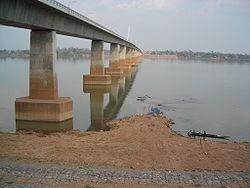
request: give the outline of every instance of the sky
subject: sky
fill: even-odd
[[[123,36],[127,37],[130,32],[129,38],[145,51],[150,50],[182,50],[203,51],[207,52],[211,51],[215,51],[227,53],[237,53],[250,54],[250,0],[57,0],[65,5],[92,19]],[[29,30],[4,26],[0,25],[0,49],[29,49]],[[59,48],[68,47],[90,48],[90,40],[82,39],[58,35],[57,40],[57,44]],[[109,48],[108,43],[104,47]]]

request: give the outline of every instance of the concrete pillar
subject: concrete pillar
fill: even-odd
[[[132,51],[132,59],[133,65],[135,65],[139,63],[140,54],[138,50],[134,49]]]
[[[83,78],[84,84],[89,85],[100,85],[111,84],[111,79],[110,75],[105,75],[104,64],[103,66],[104,56],[104,42],[102,41],[97,40],[93,40],[91,46],[91,62],[90,71],[90,75],[84,75]]]
[[[131,59],[131,48],[127,47],[126,50],[126,64],[129,65],[133,65]]]
[[[120,61],[124,61],[126,57],[126,46],[120,45],[119,58]]]
[[[120,55],[119,57],[120,46],[117,44],[111,43],[110,46],[110,52],[109,63],[109,67],[107,68],[105,68],[105,74],[110,75],[119,75],[123,74],[122,68],[121,70],[119,67],[119,59]]]
[[[90,75],[104,75],[104,67],[103,63],[104,59],[104,42],[102,41],[94,41],[93,39],[91,47],[91,60],[90,71]]]
[[[31,31],[30,52],[30,68],[29,73],[30,77],[29,82],[29,99],[58,99],[58,92],[57,79],[55,71],[56,53],[56,31]]]
[[[120,46],[117,44],[112,43],[110,46],[110,57],[109,59],[110,67],[118,67],[119,60],[120,56],[119,57]]]
[[[137,65],[139,63],[142,56],[142,53],[140,51],[136,51],[137,58],[136,61]]]
[[[126,49],[126,59],[130,59],[131,57],[131,55],[132,49],[128,47]]]
[[[130,65],[126,64],[126,46],[122,46],[121,44],[120,48],[119,57],[119,66],[123,71],[124,72],[129,71],[131,67]]]
[[[17,98],[15,103],[16,117],[17,120],[42,121],[60,122],[69,119],[73,117],[73,105],[72,100],[68,97],[58,97],[58,93],[57,80],[55,69],[56,57],[56,31],[31,31],[30,38],[30,66],[29,75],[30,73],[29,82],[29,96],[27,97]]]
[[[132,57],[135,58],[136,57],[135,50],[134,48],[132,52]]]

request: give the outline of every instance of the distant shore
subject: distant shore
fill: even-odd
[[[250,62],[250,55],[246,54],[234,54],[215,52],[203,52],[183,51],[172,51],[167,50],[163,51],[145,51],[144,54],[143,54],[145,58],[158,59],[175,60],[179,59],[180,60],[200,60],[204,61],[221,62]]]
[[[203,52],[181,51],[172,51],[166,50],[164,51],[145,51],[143,55],[144,58],[148,59],[177,60],[177,59],[182,60],[200,60],[204,61],[221,62],[244,62],[249,63],[250,61],[250,55],[246,54],[228,54],[217,52]],[[60,58],[67,59],[71,58],[72,59],[90,58],[91,54],[91,53],[90,49],[82,48],[84,49],[78,48],[61,48],[63,49],[58,48],[57,51],[57,56],[60,60]],[[0,58],[29,58],[30,54],[29,50],[0,50]],[[105,57],[108,58],[109,56],[109,50],[104,50]]]
[[[250,172],[250,143],[223,142],[207,140],[192,139],[178,135],[171,130],[171,123],[167,118],[159,116],[155,117],[153,116],[143,115],[141,116],[134,116],[122,119],[110,121],[107,125],[112,130],[97,132],[92,131],[88,132],[72,131],[64,133],[58,133],[46,134],[30,132],[19,132],[15,134],[0,133],[0,158],[5,159],[46,162],[50,162],[75,166],[105,166],[134,169],[148,169],[161,170],[165,169],[172,170],[208,170],[231,171],[237,171]]]
[[[143,58],[151,59],[155,59],[170,60],[178,60],[178,56],[176,55],[164,55],[150,54],[143,54]]]

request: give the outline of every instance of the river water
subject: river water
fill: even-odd
[[[29,59],[8,59],[0,59],[0,132],[14,132],[20,129],[36,129],[45,128],[50,131],[70,129],[85,130],[94,130],[105,129],[104,123],[107,119],[120,118],[135,114],[143,114],[148,113],[151,107],[158,107],[161,111],[175,122],[172,128],[183,135],[189,130],[204,131],[217,134],[229,135],[231,140],[242,141],[250,141],[250,63],[233,63],[194,61],[187,61],[175,60],[177,61],[143,59],[139,65],[123,77],[119,78],[112,78],[112,85],[109,89],[105,88],[94,88],[94,92],[90,89],[83,87],[82,75],[89,73],[90,59],[58,59],[56,70],[57,74],[59,90],[59,95],[65,97],[71,97],[73,101],[74,115],[73,121],[67,121],[57,125],[38,122],[15,122],[15,107],[14,109],[15,98],[28,95]],[[146,95],[151,96],[143,101],[138,101],[136,97],[141,97]],[[105,60],[106,66],[109,60]]]

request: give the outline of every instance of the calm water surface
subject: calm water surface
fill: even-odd
[[[72,98],[74,103],[74,116],[73,121],[67,121],[57,125],[29,122],[15,122],[14,106],[15,98],[28,95],[29,59],[0,59],[0,132],[14,132],[18,129],[27,129],[43,127],[54,130],[74,129],[85,130],[92,130],[105,129],[103,123],[106,119],[119,118],[134,114],[138,114],[147,113],[151,107],[159,105],[161,110],[176,123],[173,128],[183,134],[192,129],[199,131],[205,131],[218,134],[230,135],[232,140],[250,141],[250,63],[241,64],[235,63],[220,63],[191,61],[142,60],[137,69],[134,69],[123,78],[112,77],[112,86],[109,88],[83,88],[82,75],[89,73],[90,62],[88,59],[74,60],[59,59],[56,68],[60,96],[68,96]],[[143,96],[146,94],[152,97],[143,102],[137,101],[137,96]]]

